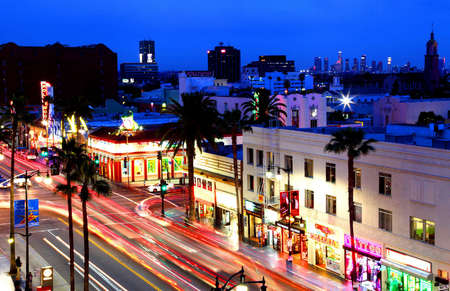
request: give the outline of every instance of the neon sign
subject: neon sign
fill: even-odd
[[[124,132],[125,131],[129,132],[131,131],[133,132],[138,130],[142,128],[137,124],[134,120],[132,111],[129,111],[128,114],[123,114],[125,115],[121,116],[122,120],[122,123],[119,128],[118,133]]]
[[[49,118],[49,106],[48,101],[44,100],[45,98],[46,97],[52,95],[51,92],[51,85],[50,83],[45,81],[41,81],[40,84],[41,88],[41,92],[42,112],[42,121],[44,122],[48,122]]]
[[[404,265],[406,265],[423,271],[431,273],[431,263],[405,254],[391,249],[386,249],[386,259],[388,259]]]
[[[355,248],[357,251],[377,257],[382,257],[382,245],[372,242],[360,238],[354,237],[355,243]],[[349,248],[351,248],[351,239],[350,235],[346,234],[344,234],[344,245]]]
[[[338,242],[332,239],[322,235],[311,233],[309,233],[309,237],[314,240],[325,244],[333,247],[338,248],[339,246]]]

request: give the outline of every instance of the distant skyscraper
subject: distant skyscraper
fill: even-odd
[[[139,42],[139,62],[142,63],[154,63],[156,62],[155,55],[155,42],[152,40],[143,40]]]
[[[208,50],[208,71],[212,72],[214,77],[217,79],[226,79],[230,82],[236,82],[240,81],[240,77],[241,67],[240,50],[237,49],[231,46],[223,46],[223,43],[221,43],[212,50]]]
[[[359,67],[358,60],[357,58],[354,58],[353,61],[352,71],[354,72],[358,72],[359,71]]]
[[[343,66],[342,51],[338,51],[338,57],[337,61],[335,65],[335,68],[336,72],[340,72],[339,73],[343,71]]]
[[[432,31],[430,36],[430,40],[427,42],[426,47],[425,64],[424,69],[424,73],[426,88],[428,91],[433,92],[439,85],[440,76],[439,67],[438,42],[434,38],[434,31]]]
[[[388,73],[392,73],[392,59],[393,58],[389,57],[387,59],[387,71]]]
[[[346,60],[345,58],[345,72],[349,72],[350,70],[349,61],[348,57]]]
[[[325,57],[324,60],[324,66],[323,71],[328,72],[329,70],[329,64],[328,57]]]
[[[379,61],[377,65],[377,72],[381,73],[382,71],[383,73],[383,65],[382,61]]]
[[[360,70],[361,72],[365,72],[366,70],[366,62],[367,57],[364,53],[361,57],[360,66]]]
[[[372,72],[376,72],[376,68],[377,64],[375,60],[372,60],[371,65],[370,71]]]
[[[314,62],[314,71],[317,72],[321,72],[322,70],[322,61],[321,57],[315,57]]]

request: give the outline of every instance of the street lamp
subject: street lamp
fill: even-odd
[[[282,170],[288,174],[287,188],[288,202],[288,243],[289,255],[287,261],[290,262],[292,261],[292,241],[291,220],[291,200],[290,179],[290,174],[292,170],[289,164],[288,167],[284,168],[279,166],[273,165],[269,165],[266,174],[267,178],[268,177],[272,176],[272,168],[277,168],[277,172],[276,176],[275,176],[278,181],[281,181],[282,176],[280,170]]]
[[[244,267],[241,267],[241,270],[230,276],[223,286],[221,288],[220,285],[218,276],[216,276],[216,280],[215,287],[210,289],[213,291],[227,291],[235,289],[235,290],[240,291],[247,291],[248,289],[248,285],[251,284],[263,284],[260,288],[261,291],[265,291],[267,290],[267,286],[265,284],[265,280],[264,275],[261,281],[245,281]],[[235,277],[238,276],[239,274],[239,284],[232,287],[227,288],[228,283]]]

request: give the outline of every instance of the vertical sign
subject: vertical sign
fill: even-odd
[[[295,191],[291,191],[291,215],[294,216],[299,216],[299,191],[297,190],[293,190]]]
[[[42,267],[41,270],[41,287],[48,288],[50,288],[50,291],[53,287],[53,279],[54,275],[53,268],[52,266],[48,266],[46,267]]]
[[[289,208],[288,210],[289,204],[289,200],[288,193],[290,192],[285,191],[284,192],[280,192],[280,213],[282,217],[287,216],[288,214]]]
[[[14,223],[15,227],[20,228],[25,227],[26,220],[25,207],[25,200],[15,200],[14,203]],[[39,200],[37,199],[29,199],[28,202],[28,222],[30,227],[33,226],[39,226]]]
[[[40,83],[41,88],[41,92],[42,112],[42,121],[44,121],[48,122],[49,118],[49,103],[43,99],[47,96],[51,96],[53,93],[50,82],[42,81]]]

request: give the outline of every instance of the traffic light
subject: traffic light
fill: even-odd
[[[41,148],[41,152],[40,155],[45,158],[46,157],[48,157],[48,149],[46,148]]]
[[[166,193],[167,189],[167,183],[164,179],[161,183],[161,191],[162,193]]]
[[[100,165],[99,164],[99,158],[96,154],[94,161],[96,166]]]

